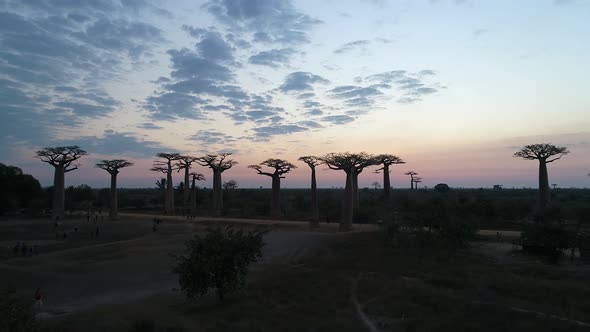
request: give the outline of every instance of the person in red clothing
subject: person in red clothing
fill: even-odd
[[[35,303],[35,305],[41,307],[43,303],[42,300],[42,298],[40,288],[37,288],[34,295]]]

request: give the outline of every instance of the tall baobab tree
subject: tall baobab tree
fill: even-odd
[[[222,181],[221,174],[232,167],[238,163],[231,159],[227,159],[232,153],[221,153],[219,154],[211,154],[201,157],[197,158],[196,162],[200,165],[208,167],[212,169],[213,173],[213,210],[216,215],[220,214],[223,207]]]
[[[351,178],[352,182],[353,200],[353,205],[354,209],[358,209],[360,206],[359,194],[358,185],[358,177],[360,173],[364,170],[364,168],[378,164],[378,160],[376,160],[374,156],[364,152],[353,154],[355,162],[354,166],[354,170]]]
[[[315,226],[319,224],[319,206],[317,189],[316,174],[316,166],[321,163],[317,156],[302,156],[297,160],[305,162],[311,169],[311,196],[312,218],[312,222]]]
[[[406,164],[400,157],[394,155],[388,154],[381,154],[376,156],[375,155],[375,159],[379,164],[383,166],[375,171],[375,173],[383,172],[383,194],[385,198],[389,198],[391,190],[390,175],[390,166],[397,164]]]
[[[414,188],[414,179],[415,175],[418,175],[418,173],[413,171],[409,171],[403,174],[411,176],[410,177],[411,188],[409,189],[413,190]]]
[[[286,178],[282,175],[289,173],[293,169],[298,168],[290,162],[280,159],[268,159],[257,165],[249,165],[248,168],[252,168],[258,172],[258,174],[267,176],[271,177],[272,181],[272,189],[271,212],[271,217],[276,218],[280,217],[280,178]],[[268,167],[275,170],[272,172],[266,172],[262,171],[262,166]]]
[[[196,181],[200,181],[205,180],[205,178],[203,174],[194,172],[192,172],[189,174],[192,180],[192,184],[190,196],[190,210],[193,215],[195,214],[196,210],[196,196],[197,192]]]
[[[413,181],[415,185],[415,186],[416,191],[418,188],[418,184],[423,182],[422,179],[422,177],[415,177],[414,176]]]
[[[102,160],[94,166],[108,172],[111,176],[110,199],[110,209],[109,216],[111,220],[118,220],[118,212],[117,189],[117,176],[121,168],[129,167],[134,165],[133,163],[126,160],[118,159],[112,160]]]
[[[183,198],[183,206],[186,211],[189,207],[190,189],[189,183],[190,179],[190,170],[191,166],[197,159],[197,157],[181,155],[178,158],[176,166],[179,172],[184,169],[184,175]]]
[[[345,231],[352,229],[352,224],[354,208],[354,200],[353,179],[358,168],[367,163],[367,154],[363,153],[358,154],[346,153],[329,153],[318,159],[332,170],[343,170],[346,174],[346,183],[342,206],[342,213],[340,225],[340,230]]]
[[[547,164],[560,159],[565,155],[569,153],[569,150],[565,147],[556,146],[549,143],[545,143],[541,144],[537,144],[527,145],[515,153],[513,157],[519,157],[528,160],[539,160],[539,187],[538,206],[541,213],[543,212],[546,206],[550,201],[550,195]]]
[[[47,147],[40,150],[36,151],[36,157],[40,159],[41,161],[49,164],[54,167],[54,183],[53,192],[52,213],[52,217],[56,219],[63,219],[64,215],[64,197],[65,173],[77,170],[79,165],[73,164],[75,161],[88,154],[88,153],[79,147],[79,146],[73,146],[51,147]]]
[[[153,171],[160,172],[166,174],[166,182],[165,205],[165,210],[166,214],[170,215],[174,215],[175,211],[174,202],[174,189],[172,179],[172,172],[178,167],[175,163],[180,157],[180,155],[176,153],[158,153],[157,157],[164,160],[155,160],[153,166],[151,169]]]

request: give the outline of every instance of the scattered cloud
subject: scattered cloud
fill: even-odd
[[[291,48],[284,48],[282,49],[274,49],[267,51],[262,51],[254,55],[250,56],[248,62],[252,64],[263,65],[276,68],[282,66],[287,65],[290,61],[291,57],[297,52]]]
[[[313,74],[309,72],[293,72],[287,76],[283,84],[278,88],[283,92],[287,92],[296,91],[300,92],[302,91],[313,90],[313,84],[326,84],[330,83],[330,81],[318,75]]]
[[[366,46],[368,46],[371,42],[368,40],[359,40],[351,42],[350,42],[343,45],[335,50],[334,49],[334,53],[339,54],[345,53],[356,49],[362,49]]]

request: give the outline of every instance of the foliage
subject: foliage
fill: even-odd
[[[0,293],[0,331],[21,332],[28,332],[37,331],[37,324],[35,320],[32,303],[28,303],[16,294],[15,290],[5,290]]]
[[[521,233],[521,239],[523,246],[523,251],[531,253],[546,256],[551,259],[556,258],[561,255],[561,250],[574,247],[575,235],[573,231],[567,229],[566,225],[562,222],[555,221],[546,219],[527,224]]]
[[[236,180],[230,179],[232,180],[227,181],[223,183],[223,189],[228,190],[233,190],[237,188],[238,188],[238,184]]]
[[[261,251],[264,245],[263,237],[268,231],[258,229],[245,232],[241,229],[235,229],[229,226],[223,229],[219,227],[208,229],[206,235],[202,237],[198,235],[186,243],[187,254],[177,257],[177,264],[173,271],[178,274],[180,287],[188,298],[202,297],[211,289],[215,289],[218,299],[222,300],[227,293],[243,287],[248,270],[248,266],[258,260],[262,255]]]
[[[0,163],[0,213],[9,210],[28,207],[28,206],[32,200],[37,198],[41,195],[42,191],[40,184],[32,175],[24,174],[20,168],[14,166],[10,166]]]
[[[436,185],[433,188],[439,192],[444,193],[448,192],[452,189],[446,184],[444,183],[440,183]]]

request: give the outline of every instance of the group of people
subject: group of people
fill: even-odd
[[[16,255],[20,254],[24,256],[31,256],[37,252],[37,246],[35,245],[27,245],[26,243],[18,241],[14,247],[12,249],[13,253]]]

